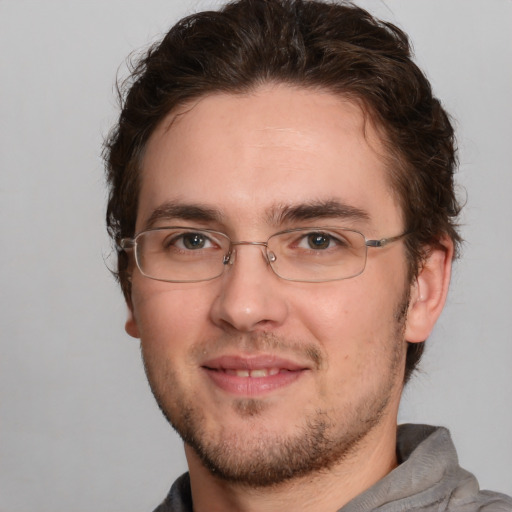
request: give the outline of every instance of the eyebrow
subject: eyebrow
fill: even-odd
[[[281,225],[286,223],[326,219],[334,218],[346,220],[365,221],[369,221],[370,217],[369,213],[362,209],[331,199],[332,200],[315,201],[293,205],[282,205],[271,208],[268,215],[268,221],[275,225]]]
[[[222,214],[218,210],[199,204],[182,204],[171,202],[166,202],[155,209],[145,223],[145,229],[151,229],[158,221],[167,221],[172,219],[181,220],[185,220],[203,222],[221,222],[222,218]]]
[[[276,226],[281,226],[288,223],[335,218],[345,220],[370,221],[370,215],[364,210],[341,202],[337,200],[324,200],[322,201],[314,201],[292,205],[274,205],[268,211],[266,217],[269,224]],[[151,229],[157,222],[175,220],[215,223],[222,223],[224,217],[218,209],[199,204],[166,202],[156,208],[145,223],[144,229]]]

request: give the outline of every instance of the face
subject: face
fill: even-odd
[[[187,456],[226,479],[257,486],[268,485],[336,464],[354,452],[366,437],[395,423],[401,388],[406,347],[403,337],[409,289],[404,247],[400,241],[381,249],[369,248],[366,269],[361,275],[347,280],[318,283],[288,282],[273,274],[260,245],[237,245],[235,261],[217,279],[196,283],[167,283],[146,278],[134,267],[132,278],[132,305],[126,331],[141,339],[143,356],[150,384],[161,409],[186,442]],[[275,232],[295,227],[338,226],[359,230],[369,239],[399,235],[403,228],[400,211],[388,184],[379,139],[357,105],[326,92],[310,91],[283,86],[269,86],[247,95],[210,95],[171,115],[155,132],[149,142],[143,164],[137,231],[152,227],[183,225],[222,231],[236,241],[265,241]]]

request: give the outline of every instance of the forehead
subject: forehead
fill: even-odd
[[[228,221],[235,219],[252,224],[261,221],[269,212],[302,204],[337,202],[366,212],[369,219],[394,224],[398,222],[399,213],[389,186],[383,157],[385,153],[377,133],[358,104],[328,92],[307,90],[280,85],[263,87],[249,94],[218,94],[206,96],[170,114],[154,132],[148,143],[143,163],[137,227],[138,231],[156,209],[167,203],[201,205],[215,210]]]

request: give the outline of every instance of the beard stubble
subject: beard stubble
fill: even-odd
[[[161,411],[186,444],[192,448],[206,468],[215,476],[227,482],[253,488],[271,487],[318,472],[328,470],[353,454],[371,431],[380,424],[389,404],[398,376],[403,375],[405,355],[404,331],[409,301],[409,288],[395,309],[393,320],[395,327],[387,343],[391,345],[388,356],[388,379],[358,402],[346,404],[342,423],[334,419],[329,411],[318,408],[303,416],[293,435],[284,435],[265,428],[258,420],[269,406],[265,399],[251,398],[234,399],[231,407],[239,417],[246,420],[248,428],[241,432],[221,427],[219,435],[214,439],[207,428],[204,412],[194,404],[194,398],[182,389],[174,369],[168,366],[159,378],[152,373],[156,366],[143,350],[144,365],[153,394]],[[299,351],[307,356],[318,369],[325,363],[325,357],[316,346],[302,343],[290,343],[268,333],[260,333],[254,336],[244,337],[242,341],[232,338],[206,344],[199,344],[191,349],[191,358],[221,344],[239,347],[243,345],[256,351],[266,349]]]

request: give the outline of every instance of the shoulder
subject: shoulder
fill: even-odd
[[[512,498],[496,492],[482,491],[475,476],[468,471],[460,467],[456,451],[448,430],[444,428],[425,425],[409,425],[400,425],[397,435],[397,454],[400,465],[380,481],[344,507],[342,512],[368,512],[372,511],[393,512],[512,512]]]

